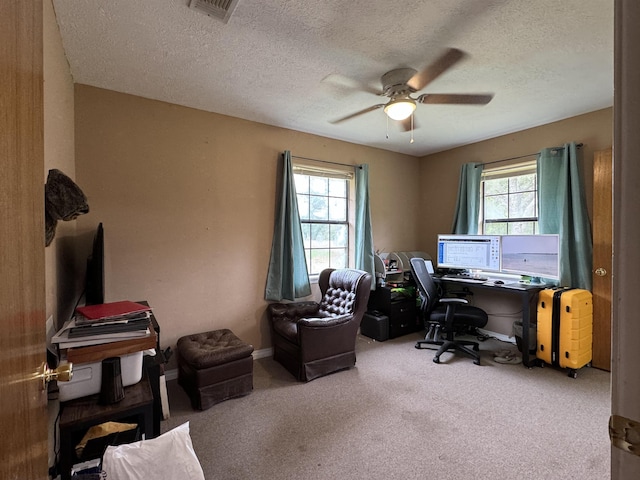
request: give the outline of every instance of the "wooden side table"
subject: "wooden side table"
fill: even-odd
[[[75,448],[90,427],[109,421],[119,421],[127,423],[137,423],[147,439],[155,437],[160,433],[154,430],[154,400],[149,380],[145,374],[140,382],[124,388],[125,396],[123,400],[110,405],[99,405],[99,394],[89,396],[62,403],[59,425],[60,431],[60,465],[62,480],[70,479],[71,467],[78,462],[75,452]]]

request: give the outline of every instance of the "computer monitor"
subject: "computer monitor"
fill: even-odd
[[[542,235],[502,235],[502,272],[510,273],[556,280],[560,278],[559,234],[546,234]]]
[[[501,265],[501,244],[499,235],[469,235],[447,234],[438,234],[437,259],[437,268],[464,269],[462,270],[475,269],[486,271],[500,271]]]
[[[433,265],[432,260],[428,259],[425,259],[424,262],[428,273],[430,274],[434,274],[435,272]]]

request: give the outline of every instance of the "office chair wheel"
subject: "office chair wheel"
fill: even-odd
[[[433,360],[434,363],[439,364],[440,362],[440,358],[438,357],[434,357]]]
[[[478,344],[474,344],[473,346],[473,350],[477,352],[479,351],[479,346]]]
[[[480,365],[480,359],[475,359],[473,362],[474,364],[479,365]]]

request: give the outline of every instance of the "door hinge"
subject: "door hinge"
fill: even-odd
[[[640,423],[618,415],[611,415],[609,423],[609,434],[612,445],[640,457]]]

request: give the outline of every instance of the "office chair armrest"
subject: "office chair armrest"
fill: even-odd
[[[441,298],[438,302],[445,304],[467,304],[469,303],[467,299],[461,298],[455,297],[457,298]]]

